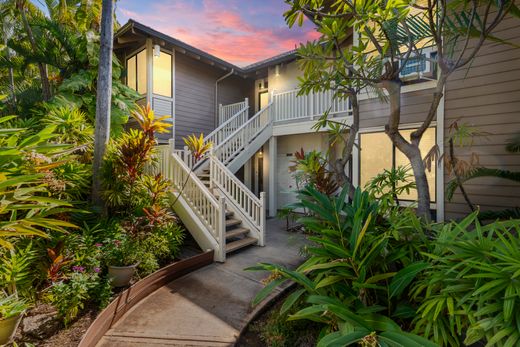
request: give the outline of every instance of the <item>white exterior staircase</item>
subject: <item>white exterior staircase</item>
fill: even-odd
[[[158,146],[158,166],[150,169],[156,173],[161,173],[172,182],[175,202],[173,208],[202,249],[213,249],[215,253],[215,261],[224,262],[227,254],[253,244],[263,246],[265,237],[265,195],[263,191],[258,198],[235,176],[236,171],[246,163],[269,139],[273,133],[273,123],[277,121],[308,120],[327,111],[331,114],[349,113],[348,100],[334,101],[330,92],[312,94],[299,97],[296,90],[272,95],[271,103],[249,118],[248,100],[238,103],[219,107],[219,119],[222,123],[212,132],[206,136],[204,140],[212,143],[212,150],[202,158],[196,160],[186,147],[182,150],[173,149],[173,139],[169,146]]]
[[[270,137],[268,106],[249,119],[247,98],[240,109],[204,139],[213,144],[211,152],[197,162],[187,148],[180,150],[172,150],[173,140],[170,146],[159,146],[158,154],[159,158],[157,167],[152,169],[157,173],[161,173],[172,182],[175,202],[173,208],[202,249],[215,249],[215,260],[223,262],[226,258],[226,254],[253,244],[264,246],[265,224],[265,196],[263,192],[257,198],[234,174]]]

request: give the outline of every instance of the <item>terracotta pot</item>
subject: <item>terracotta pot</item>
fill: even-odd
[[[111,280],[114,287],[121,287],[129,285],[130,282],[136,270],[137,264],[127,266],[108,266],[108,275]]]
[[[0,319],[0,345],[7,344],[11,342],[13,338],[17,328],[21,321],[23,313],[6,319]]]

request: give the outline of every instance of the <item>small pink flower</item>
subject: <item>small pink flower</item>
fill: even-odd
[[[98,267],[94,267],[93,270],[95,273],[99,273],[100,272],[100,268]]]
[[[72,269],[75,272],[81,272],[81,273],[85,271],[85,268],[82,266],[73,266]]]
[[[95,246],[98,247],[98,248],[103,246],[103,244],[101,243],[95,243]]]

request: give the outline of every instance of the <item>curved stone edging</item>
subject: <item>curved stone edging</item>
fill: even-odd
[[[131,308],[154,291],[175,279],[209,264],[213,263],[213,250],[203,253],[177,262],[164,267],[134,284],[120,293],[96,318],[90,326],[77,347],[94,347],[110,328]]]
[[[276,304],[277,300],[296,286],[296,282],[290,282],[289,284],[278,288],[280,289],[271,293],[261,302],[256,306],[253,309],[248,315],[246,319],[246,323],[241,329],[235,343],[241,340],[242,337],[249,325],[260,316]]]

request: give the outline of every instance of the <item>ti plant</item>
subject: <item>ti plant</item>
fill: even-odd
[[[202,132],[199,137],[193,134],[188,136],[188,137],[183,139],[188,149],[194,157],[196,162],[204,157],[211,149],[213,145],[211,141],[205,142]]]
[[[299,193],[300,204],[313,213],[299,220],[315,235],[308,239],[314,243],[306,248],[309,255],[308,260],[294,271],[278,265],[264,263],[247,269],[253,271],[271,271],[271,281],[255,298],[255,303],[260,302],[276,287],[288,281],[295,281],[299,288],[288,297],[281,308],[282,314],[295,307],[300,309],[288,318],[292,320],[305,319],[321,323],[324,327],[318,346],[343,346],[358,343],[368,346],[436,346],[428,340],[402,330],[415,314],[415,307],[409,302],[406,290],[414,278],[429,265],[421,260],[420,251],[426,249],[427,240],[418,236],[414,239],[395,238],[393,233],[378,226],[379,203],[367,193],[356,189],[352,203],[346,203],[348,187],[344,188],[339,196],[329,197],[310,185]],[[410,243],[418,244],[417,249],[408,248]]]

